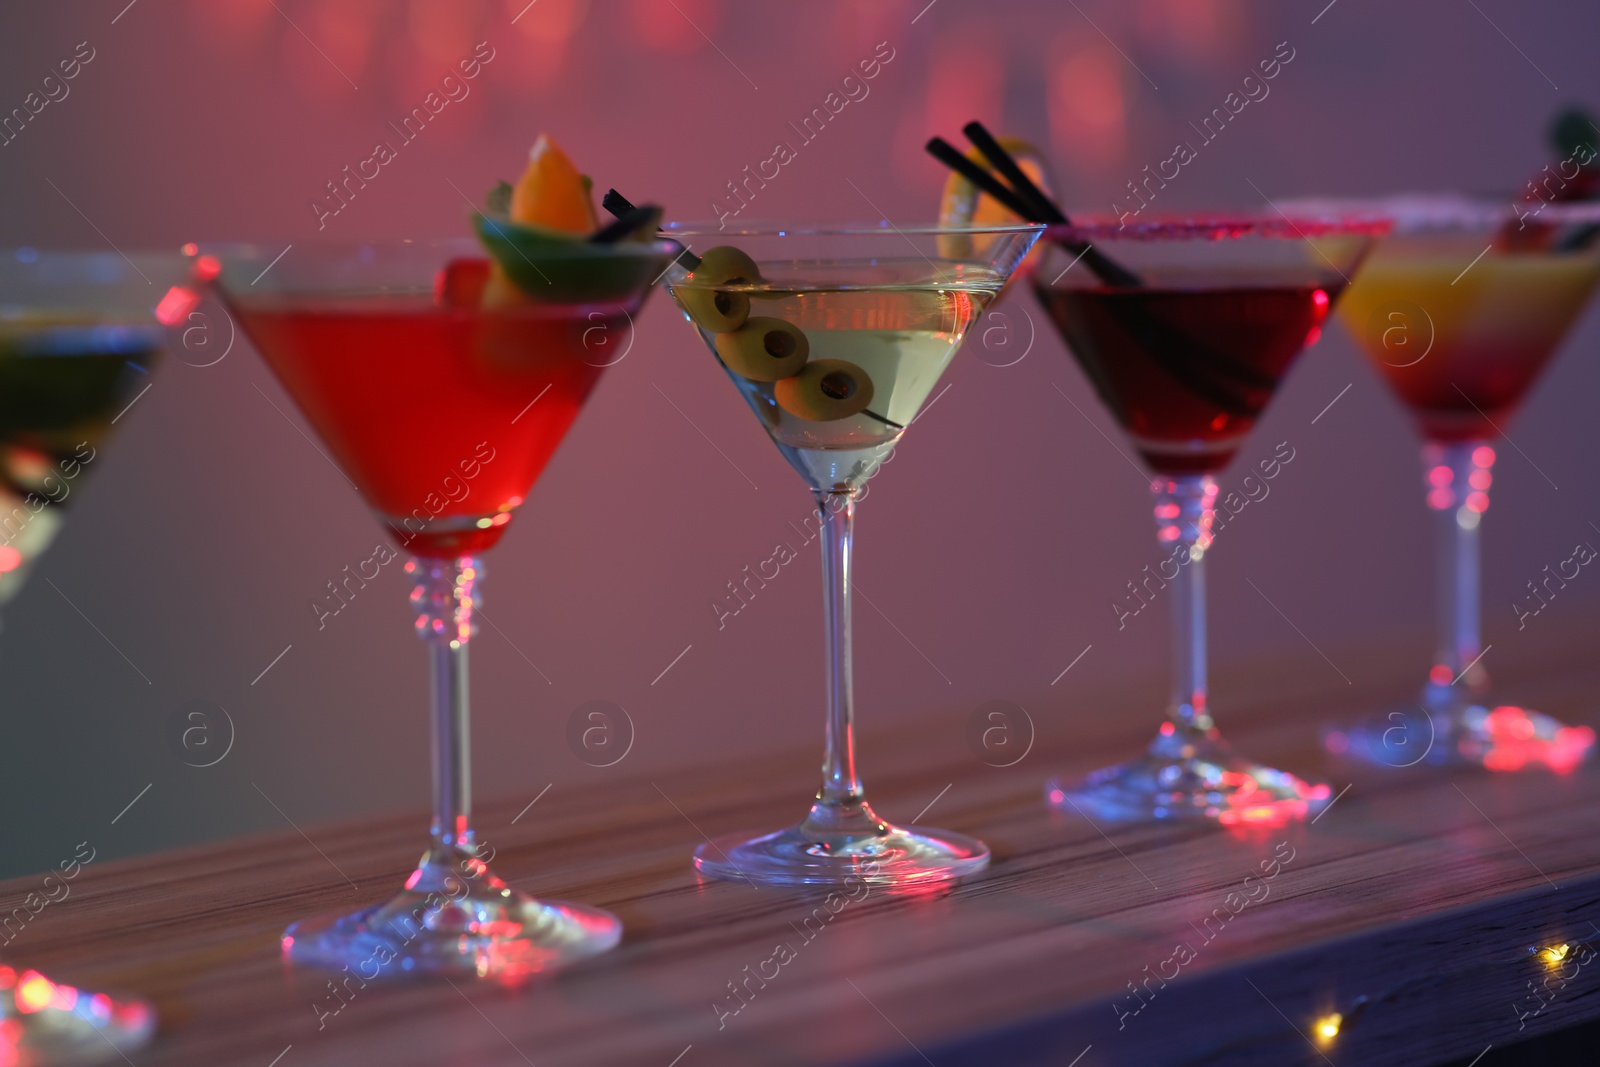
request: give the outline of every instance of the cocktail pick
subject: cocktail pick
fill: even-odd
[[[630,231],[637,226],[638,222],[630,222],[640,212],[647,209],[638,207],[613,188],[608,190],[602,198],[602,208],[616,217],[618,221],[604,228],[600,233],[604,233],[624,224],[629,223],[623,232]],[[699,257],[688,251],[687,246],[678,245],[683,250],[674,261],[682,264],[691,272],[698,268],[701,261]],[[896,429],[904,429],[903,425],[887,418],[869,409],[864,409],[862,413],[884,424]],[[592,240],[601,240],[598,232]]]
[[[648,229],[653,231],[659,227],[662,216],[662,207],[647,204],[631,208],[619,216],[612,222],[594,232],[588,239],[590,243],[601,244],[615,243],[642,230]]]
[[[602,197],[602,208],[617,218],[620,222],[634,212],[642,210],[612,187]],[[681,250],[672,262],[681,264],[689,271],[697,270],[701,259],[688,250],[686,246],[669,238],[663,238]],[[609,226],[600,232],[605,232],[613,227]]]

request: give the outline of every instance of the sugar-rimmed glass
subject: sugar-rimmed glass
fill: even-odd
[[[1329,788],[1240,755],[1223,739],[1212,717],[1207,681],[1204,560],[1212,545],[1218,489],[1214,476],[1231,461],[1298,355],[1319,336],[1324,321],[1384,223],[1377,218],[1242,216],[1238,217],[1063,226],[1050,230],[1051,245],[1033,279],[1034,290],[1091,383],[1151,470],[1158,542],[1165,553],[1157,564],[1129,581],[1129,615],[1160,596],[1170,603],[1174,640],[1173,686],[1166,720],[1143,756],[1072,781],[1054,779],[1046,787],[1047,801],[1062,810],[1112,820],[1212,820],[1225,824],[1281,821],[1304,816],[1328,800]],[[1086,244],[1132,273],[1134,282],[1104,280],[1080,260]]]

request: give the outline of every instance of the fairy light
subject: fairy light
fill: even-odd
[[[1339,1013],[1335,1012],[1317,1019],[1313,1026],[1313,1031],[1321,1044],[1329,1044],[1338,1036],[1343,1022],[1343,1016]]]
[[[1556,967],[1564,961],[1572,947],[1567,942],[1543,949],[1539,954],[1546,964],[1551,967]]]
[[[14,993],[14,997],[17,1010],[25,1014],[31,1014],[46,1008],[54,998],[56,993],[55,985],[47,978],[35,971],[28,971],[20,977]]]

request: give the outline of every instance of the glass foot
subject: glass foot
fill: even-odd
[[[983,870],[989,864],[990,850],[982,841],[949,831],[914,826],[898,827],[879,819],[865,803],[832,809],[819,802],[805,821],[796,826],[754,838],[732,835],[704,843],[695,851],[695,864],[698,871],[720,879],[772,886],[837,886],[851,881],[876,886],[899,886],[942,882]]]
[[[1052,780],[1046,786],[1046,798],[1053,808],[1095,819],[1118,821],[1212,821],[1224,825],[1278,823],[1304,818],[1322,808],[1332,795],[1329,785],[1307,782],[1289,773],[1237,756],[1220,738],[1197,738],[1179,746],[1165,733],[1141,758],[1095,771],[1079,782]]]
[[[1589,726],[1567,726],[1548,715],[1513,705],[1490,706],[1466,702],[1429,709],[1419,704],[1368,717],[1351,726],[1324,729],[1322,741],[1329,753],[1393,767],[1428,765],[1478,765],[1494,771],[1510,772],[1540,765],[1561,774],[1573,770],[1592,753],[1596,734]]]
[[[107,1063],[125,1059],[127,1053],[145,1046],[156,1032],[156,1014],[148,1003],[134,999],[119,999],[51,981],[32,969],[20,972],[0,965],[0,1063],[22,1067],[50,1067]]]
[[[283,954],[294,963],[339,970],[345,968],[364,981],[421,974],[489,978],[508,982],[528,978],[612,948],[621,940],[622,924],[615,915],[571,902],[538,900],[507,886],[473,855],[447,852],[430,854],[407,881],[407,888],[386,902],[351,913],[319,916],[292,924],[283,934]]]

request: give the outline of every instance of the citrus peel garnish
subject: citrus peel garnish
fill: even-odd
[[[953,228],[979,226],[1010,225],[1026,222],[957,172],[951,171],[941,194],[939,226]],[[1014,158],[1026,175],[1048,195],[1054,196],[1054,185],[1048,165],[1036,147],[1028,141],[1017,137],[1002,136],[995,139]],[[971,237],[951,234],[938,237],[939,254],[949,258],[962,259],[973,254],[974,245]],[[1025,259],[1017,273],[1029,271],[1042,254],[1043,248],[1040,244]],[[982,167],[987,165],[981,153],[974,147],[966,153],[968,158]]]

